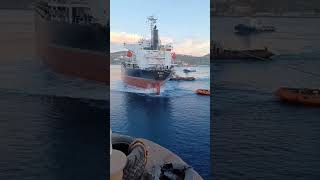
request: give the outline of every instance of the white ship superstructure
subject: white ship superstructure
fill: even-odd
[[[172,51],[173,49],[172,45],[170,44],[161,45],[161,43],[159,39],[157,26],[155,25],[157,19],[152,16],[148,17],[148,19],[150,23],[151,35],[151,39],[149,39],[143,38],[138,41],[137,44],[124,44],[124,47],[129,50],[132,55],[130,58],[131,62],[138,65],[141,68],[149,68],[154,67],[165,68],[169,68],[171,67],[173,63],[172,62],[175,58],[175,53]]]

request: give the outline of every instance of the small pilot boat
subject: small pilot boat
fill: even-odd
[[[204,89],[197,89],[196,92],[198,95],[203,95],[210,96],[210,90]]]
[[[234,27],[235,33],[241,35],[248,35],[252,33],[256,33],[269,32],[275,32],[275,30],[276,30],[274,26],[252,26],[243,24],[239,24]]]
[[[276,96],[281,100],[293,103],[299,103],[303,104],[308,105],[320,106],[320,89],[316,89],[300,88],[294,88],[280,87],[275,93]]]
[[[189,68],[183,69],[184,74],[185,73],[194,72],[196,72],[196,69],[188,67]]]
[[[243,24],[239,24],[234,27],[234,31],[236,34],[243,35],[248,35],[256,33],[268,32],[272,32],[276,31],[276,28],[273,26],[267,25],[263,25],[261,21],[254,18],[248,18],[250,19],[246,19],[250,22]]]

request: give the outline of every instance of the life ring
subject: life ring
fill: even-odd
[[[175,60],[176,60],[176,54],[177,53],[173,52],[171,54],[172,59]]]
[[[133,56],[133,52],[131,51],[127,51],[127,57],[132,57]]]

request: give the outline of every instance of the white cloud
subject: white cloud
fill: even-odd
[[[110,39],[111,43],[117,43],[121,44],[125,42],[128,43],[134,43],[138,41],[138,40],[142,38],[143,37],[137,34],[132,34],[124,32],[110,32]]]
[[[194,38],[187,38],[189,39],[184,39],[183,41],[175,43],[174,45],[174,49],[176,53],[181,54],[196,56],[203,56],[209,53],[210,51],[210,40],[205,40]]]
[[[174,50],[177,54],[181,54],[197,56],[202,56],[208,54],[210,50],[210,40],[205,40],[197,38],[187,38],[180,41],[175,42],[172,38],[168,37],[161,37],[161,42],[165,44],[168,43],[172,44],[174,48]],[[118,49],[124,42],[129,43],[136,43],[139,39],[143,38],[143,37],[137,34],[130,33],[124,32],[110,32],[111,47],[112,51]]]
[[[166,44],[171,43],[169,44],[173,44],[174,41],[172,41],[174,40],[168,37],[162,37],[160,38],[161,42],[161,43]]]

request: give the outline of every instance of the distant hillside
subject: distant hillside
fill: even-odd
[[[196,65],[209,65],[210,63],[210,55],[208,54],[204,56],[198,57],[194,56],[186,55],[177,54],[177,57],[176,62],[179,63],[186,63]],[[126,54],[126,52],[124,51],[120,51],[118,52],[114,52],[110,54],[111,62],[111,64],[120,64],[121,60],[121,56],[125,56]]]
[[[183,61],[181,62],[195,65],[210,65],[210,56],[209,54],[204,56],[199,57],[187,55],[183,55],[179,54],[177,56],[177,61]]]
[[[252,14],[261,12],[268,13],[279,14],[293,12],[306,12],[310,13],[311,12],[319,14],[320,10],[320,0],[309,0],[305,1],[301,0],[217,0],[216,9],[218,14],[232,15],[243,14]]]
[[[110,53],[111,64],[120,64],[121,60],[120,60],[122,55],[123,57],[126,53],[126,51],[118,51],[120,52],[116,52]]]

